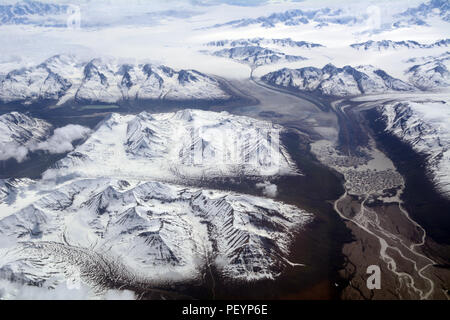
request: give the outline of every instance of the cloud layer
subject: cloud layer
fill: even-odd
[[[91,130],[83,126],[70,124],[64,127],[55,129],[53,135],[44,141],[28,145],[27,144],[23,145],[13,142],[0,143],[0,162],[12,158],[16,159],[19,163],[25,161],[29,153],[41,150],[53,154],[57,154],[72,151],[74,148],[72,143],[77,140],[85,138],[90,134]]]
[[[278,192],[277,185],[269,183],[268,181],[264,181],[266,182],[256,184],[256,188],[261,189],[264,196],[272,198],[274,198],[277,196]]]
[[[91,131],[90,129],[79,125],[70,124],[64,127],[55,129],[54,134],[50,138],[45,141],[38,143],[34,148],[33,146],[32,151],[37,150],[41,150],[56,154],[60,153],[64,153],[73,150],[73,146],[72,143],[77,140],[85,138]]]

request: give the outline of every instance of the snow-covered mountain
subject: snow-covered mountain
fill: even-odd
[[[430,1],[423,3],[416,7],[410,8],[399,14],[399,16],[411,19],[413,21],[423,21],[422,19],[433,17],[439,17],[446,22],[450,22],[450,5],[449,1],[445,0],[430,0]]]
[[[213,52],[213,55],[232,59],[241,63],[247,64],[253,67],[284,62],[293,62],[306,60],[306,58],[301,56],[288,55],[284,53],[276,51],[270,49],[257,46],[245,46],[241,47],[237,47],[227,48],[217,51]]]
[[[312,220],[312,215],[298,208],[269,199],[229,192],[177,186],[162,181],[192,178],[212,178],[216,176],[267,175],[298,173],[279,140],[281,127],[266,122],[228,114],[194,110],[184,110],[175,113],[126,115],[113,114],[101,123],[86,141],[44,174],[44,180],[14,179],[0,180],[0,278],[26,284],[41,285],[47,280],[60,281],[75,277],[95,286],[103,286],[113,275],[116,280],[130,274],[136,275],[126,280],[127,284],[134,280],[156,282],[198,278],[204,268],[213,267],[227,278],[245,280],[272,279],[278,276],[286,265],[293,265],[288,259],[291,239],[307,223]],[[4,116],[11,122],[20,122],[21,113]],[[35,121],[30,117],[26,123]]]
[[[425,63],[421,64],[417,64],[409,68],[406,72],[410,82],[420,89],[425,90],[438,88],[442,87],[446,87],[450,86],[450,56],[447,52],[447,54],[442,55],[435,58],[427,58]]]
[[[66,23],[68,15],[69,5],[65,4],[57,4],[34,1],[21,1],[14,4],[0,4],[0,25],[17,24],[29,24],[43,26],[61,27],[62,26],[66,27]]]
[[[394,91],[405,91],[414,90],[414,87],[398,79],[392,77],[382,70],[371,66],[361,66],[354,68],[350,66],[345,66],[339,69],[330,63],[321,69],[313,67],[307,67],[299,69],[283,69],[265,75],[261,79],[269,84],[293,89],[303,91],[312,92],[327,96],[348,96],[364,94],[370,94]]]
[[[77,268],[84,280],[100,286],[105,283],[94,283],[103,277],[124,276],[117,274],[102,274],[101,266],[109,263],[107,258],[100,260],[100,254],[123,264],[129,272],[156,281],[165,281],[197,278],[203,268],[214,266],[226,277],[233,279],[250,280],[274,278],[288,265],[289,246],[294,234],[301,231],[302,227],[313,219],[312,215],[298,208],[269,199],[226,192],[183,187],[152,181],[141,182],[110,179],[78,179],[57,187],[50,188],[37,182],[28,181],[29,187],[22,187],[18,196],[7,205],[0,203],[1,212],[0,227],[0,277],[31,284],[38,284],[52,277],[68,278],[67,271]],[[109,272],[119,272],[110,265]],[[98,265],[95,270],[90,269],[92,264]],[[12,251],[11,244],[16,248]]]
[[[144,112],[137,115],[125,115],[113,114],[98,126],[96,130],[88,139],[65,158],[56,163],[56,168],[48,171],[44,176],[65,175],[72,173],[89,177],[132,177],[136,179],[159,179],[168,180],[212,178],[219,176],[233,176],[248,175],[265,176],[296,173],[295,166],[280,141],[281,127],[270,123],[249,118],[231,115],[226,112],[220,113],[196,110],[183,110],[175,113],[151,114]]]
[[[227,100],[229,96],[215,79],[194,70],[184,70],[176,71],[166,66],[118,64],[113,61],[94,59],[88,62],[80,62],[73,56],[59,55],[51,58],[35,67],[17,70],[8,73],[0,83],[0,101],[7,102],[19,102],[28,104],[44,100],[54,101],[60,104],[72,100],[82,103],[114,103],[124,100],[168,100],[172,101],[195,100]]]
[[[386,130],[390,132],[409,144],[418,152],[427,155],[427,168],[430,176],[440,191],[445,195],[450,198],[450,107],[449,101],[419,98],[416,100],[397,102],[390,102],[385,104],[379,108],[386,122]]]
[[[270,15],[253,18],[249,18],[234,20],[221,24],[214,25],[213,27],[218,28],[216,27],[231,26],[237,28],[244,27],[252,25],[256,25],[267,28],[274,28],[278,23],[287,26],[294,26],[312,23],[323,26],[329,24],[343,24],[350,25],[364,21],[363,17],[354,15],[341,9],[334,9],[325,7],[320,9],[306,10],[296,9],[283,12],[274,13]]]
[[[294,9],[281,12],[276,12],[269,15],[261,16],[254,18],[246,18],[233,20],[211,26],[210,28],[230,27],[237,28],[241,28],[251,26],[257,26],[267,28],[275,28],[281,26],[293,26],[310,25],[319,28],[332,25],[359,26],[367,26],[368,21],[373,18],[368,11],[361,11],[361,8],[349,6],[334,7],[324,7],[316,9]],[[375,28],[377,31],[384,30],[390,30],[394,28],[417,26],[427,26],[430,19],[437,18],[441,19],[446,22],[450,21],[449,5],[447,0],[432,0],[419,5],[405,10],[394,5],[384,12],[380,10],[384,14],[390,12],[388,17],[382,17],[380,26]],[[364,6],[364,10],[372,8]]]
[[[295,41],[290,38],[277,39],[255,38],[251,38],[247,39],[223,40],[208,42],[205,46],[222,47],[235,47],[256,46],[263,47],[274,46],[311,49],[312,48],[323,47],[321,44],[304,41]]]
[[[4,205],[8,205],[15,201],[17,196],[23,188],[27,188],[32,182],[32,180],[23,178],[24,179],[0,179],[0,203]],[[0,218],[3,218],[3,215],[0,215]]]
[[[0,160],[5,160],[10,158],[14,158],[20,162],[26,157],[30,148],[40,142],[46,139],[50,135],[52,126],[44,120],[33,118],[17,112],[11,112],[11,113],[0,115]]]
[[[417,49],[421,48],[422,49],[426,48],[427,49],[439,47],[448,47],[450,44],[450,39],[443,39],[430,44],[423,44],[416,41],[409,40],[403,41],[398,41],[386,40],[376,41],[370,40],[365,42],[352,44],[351,47],[358,50],[375,50],[380,51],[385,50],[406,48],[411,49]]]

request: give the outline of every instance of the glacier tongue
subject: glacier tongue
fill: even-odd
[[[101,124],[85,143],[78,147],[65,158],[56,163],[55,168],[47,171],[43,177],[73,174],[88,177],[120,177],[138,179],[157,179],[170,180],[211,178],[219,176],[233,177],[241,175],[266,176],[297,173],[295,166],[280,141],[281,126],[249,118],[231,115],[225,112],[220,113],[196,110],[183,110],[175,113],[153,114],[143,113],[136,115],[125,115],[113,114]]]
[[[45,184],[33,183],[28,187],[22,187],[15,204],[17,210],[0,220],[0,238],[9,240],[0,245],[0,275],[12,272],[25,283],[39,283],[59,272],[57,266],[63,265],[81,267],[88,262],[80,255],[77,263],[68,261],[48,248],[58,246],[77,255],[79,248],[89,248],[113,258],[119,257],[130,270],[153,280],[171,280],[172,274],[180,274],[187,279],[197,277],[200,269],[208,263],[213,263],[224,277],[247,280],[272,278],[282,271],[286,263],[281,257],[287,257],[291,240],[295,232],[312,219],[311,215],[295,207],[264,198],[218,191],[182,187],[154,181],[142,182],[111,179],[77,179],[61,185],[50,191],[45,191]],[[33,257],[39,254],[47,257],[37,265]],[[16,250],[9,250],[5,243],[15,243]],[[38,198],[33,197],[35,188],[42,189]],[[33,245],[43,251],[33,250]],[[7,204],[0,203],[1,209]]]

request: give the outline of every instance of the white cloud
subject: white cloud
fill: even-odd
[[[55,154],[68,152],[73,150],[74,148],[72,143],[77,140],[87,137],[91,131],[89,128],[78,125],[71,124],[64,127],[55,129],[55,130],[52,136],[46,140],[38,143],[21,145],[16,142],[6,142],[0,143],[0,162],[12,158],[16,159],[20,163],[27,159],[28,153],[40,150]]]
[[[16,159],[19,163],[25,160],[29,151],[27,147],[21,146],[14,142],[8,142],[6,143],[0,143],[0,161],[6,160],[12,158]]]
[[[266,182],[256,184],[256,188],[261,189],[262,189],[262,191],[263,195],[269,197],[274,198],[277,196],[278,192],[278,190],[277,185],[271,183],[267,181],[264,181]]]
[[[68,152],[73,150],[73,141],[85,138],[91,131],[90,129],[79,125],[70,124],[64,127],[55,129],[54,134],[47,140],[39,143],[35,146],[30,149],[34,150],[42,150],[46,151],[50,153],[63,153]]]

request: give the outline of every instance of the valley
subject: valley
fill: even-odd
[[[139,1],[89,2],[67,5],[45,0],[0,4],[0,261],[0,299],[43,298],[165,300],[312,300],[450,300],[450,102],[449,3],[441,0],[383,1],[379,4],[346,0],[343,4],[324,1],[200,1],[156,2],[151,6]]]

